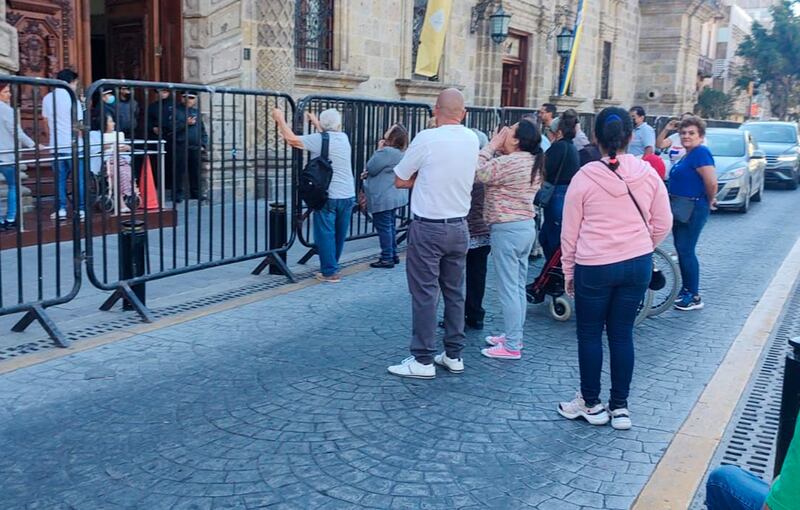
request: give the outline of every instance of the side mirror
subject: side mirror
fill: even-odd
[[[765,153],[763,151],[759,150],[754,150],[751,156],[751,159],[765,159],[766,157]]]

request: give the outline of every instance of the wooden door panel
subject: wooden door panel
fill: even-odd
[[[75,4],[74,0],[7,0],[7,22],[16,28],[19,36],[20,54],[20,66],[19,75],[33,77],[54,78],[58,71],[67,67],[80,70],[80,56],[78,52]],[[31,86],[21,87],[21,120],[26,131],[33,134],[35,139],[41,142],[47,142],[46,129],[43,121],[39,123],[38,132],[33,133],[33,121],[34,111],[40,112],[42,97],[49,92],[44,86],[35,92]]]
[[[112,19],[108,19],[107,60],[108,78],[143,80],[148,78],[145,63],[145,33],[144,18],[138,19]]]

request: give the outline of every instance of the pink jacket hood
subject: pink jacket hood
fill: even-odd
[[[624,154],[619,156],[620,165],[614,173],[601,161],[585,164],[570,182],[565,199],[561,238],[562,254],[562,267],[567,278],[571,278],[576,264],[590,266],[612,264],[651,253],[670,231],[672,224],[672,218],[667,191],[664,183],[650,164],[630,155]],[[629,188],[635,200],[636,206],[628,194]]]

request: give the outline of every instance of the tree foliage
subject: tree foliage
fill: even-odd
[[[698,102],[694,108],[703,118],[718,119],[726,119],[730,114],[733,107],[733,98],[727,94],[719,90],[706,86],[701,92],[698,97]]]
[[[745,60],[745,64],[740,67],[737,80],[737,87],[744,89],[752,81],[759,84],[762,91],[766,90],[772,106],[772,113],[779,118],[786,118],[788,111],[798,105],[800,86],[800,19],[795,13],[794,5],[798,2],[791,0],[784,0],[770,8],[773,25],[769,28],[755,21],[751,32],[739,46],[736,54]]]

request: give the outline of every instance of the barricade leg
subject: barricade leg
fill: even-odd
[[[119,286],[100,307],[101,311],[110,311],[116,303],[121,299],[132,307],[140,316],[145,323],[150,323],[155,320],[151,311],[147,308],[127,282],[119,282]]]
[[[63,334],[49,317],[41,305],[35,304],[26,313],[11,329],[15,332],[24,332],[33,321],[38,321],[42,327],[47,333],[49,337],[55,341],[60,347],[69,347],[71,343]]]
[[[270,252],[252,272],[253,275],[258,275],[269,266],[271,270],[269,274],[284,274],[291,283],[296,283],[297,279],[293,273],[288,267],[283,259],[277,254]],[[272,272],[273,267],[276,272]]]

